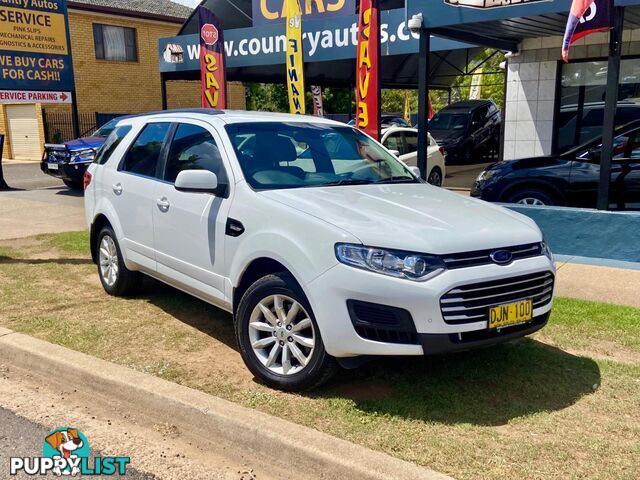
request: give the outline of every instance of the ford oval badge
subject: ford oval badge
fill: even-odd
[[[513,253],[508,250],[498,250],[491,253],[490,257],[493,262],[499,265],[506,265],[512,262],[513,258]]]

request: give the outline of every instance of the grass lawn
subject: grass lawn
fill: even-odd
[[[139,296],[127,300],[108,297],[101,288],[94,265],[90,262],[86,233],[71,233],[0,242],[0,325],[171,380],[441,471],[460,479],[527,478],[568,478],[640,479],[640,309],[558,298],[548,327],[531,338],[476,352],[433,358],[389,359],[377,361],[357,370],[341,372],[331,383],[316,392],[300,395],[275,392],[255,382],[236,352],[230,315],[150,279]]]

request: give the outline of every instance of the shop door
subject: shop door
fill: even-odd
[[[8,121],[10,142],[13,158],[24,159],[40,160],[42,156],[40,136],[35,104],[28,104],[26,105],[7,105],[6,112]]]

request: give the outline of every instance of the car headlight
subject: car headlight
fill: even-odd
[[[425,281],[438,275],[446,269],[444,262],[438,256],[407,252],[350,244],[336,244],[336,257],[341,263],[358,268],[398,278],[403,278],[415,281]]]
[[[94,161],[95,155],[95,151],[92,149],[83,150],[72,152],[70,159],[70,163],[90,163]]]
[[[483,183],[487,181],[492,178],[495,174],[495,170],[483,170],[479,175],[476,180],[477,183]]]

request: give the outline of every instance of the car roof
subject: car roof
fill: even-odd
[[[293,123],[315,123],[339,126],[344,126],[344,123],[331,120],[316,116],[279,113],[249,111],[237,110],[221,110],[213,109],[196,108],[192,109],[178,109],[150,112],[137,115],[129,115],[122,119],[143,119],[143,120],[167,117],[173,117],[189,119],[198,119],[207,121],[214,117],[228,124],[254,122],[266,122],[271,121]]]
[[[491,100],[466,100],[464,101],[456,102],[449,105],[439,111],[455,110],[469,112],[481,107],[494,104]]]

